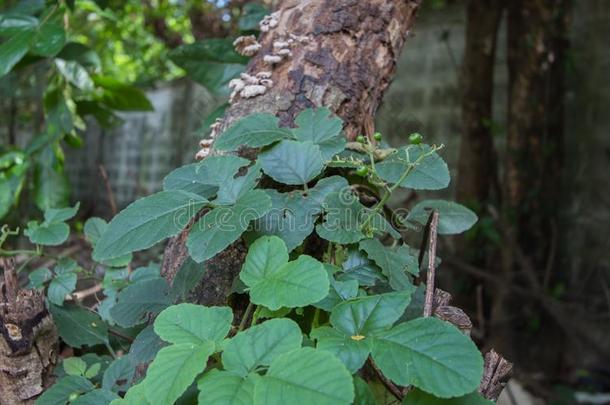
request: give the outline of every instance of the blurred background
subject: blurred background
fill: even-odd
[[[610,403],[610,128],[610,2],[605,0],[453,0],[425,0],[399,62],[395,78],[376,117],[376,127],[392,145],[404,144],[411,132],[420,132],[428,142],[446,145],[442,153],[452,172],[452,186],[444,193],[399,194],[392,204],[407,208],[421,198],[434,196],[454,199],[478,212],[480,223],[463,237],[441,240],[439,287],[450,292],[474,321],[473,339],[482,347],[496,349],[515,364],[514,386],[505,396],[507,403],[529,403],[521,393],[542,403]],[[11,66],[0,64],[0,215],[2,222],[22,226],[25,217],[41,216],[40,209],[80,201],[82,218],[96,215],[106,218],[138,197],[160,190],[163,177],[173,168],[193,161],[199,139],[207,135],[209,125],[222,113],[227,100],[226,82],[245,67],[246,60],[232,51],[231,41],[242,33],[257,33],[258,21],[274,7],[274,2],[178,0],[61,1],[54,7],[37,0],[18,1],[0,0],[0,59]],[[44,36],[41,46],[16,59],[6,59],[6,46],[19,24],[34,24],[27,18],[8,20],[9,14],[36,15]],[[67,19],[61,8],[71,9]],[[56,40],[62,44],[55,54]]]

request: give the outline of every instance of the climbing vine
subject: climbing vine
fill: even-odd
[[[402,213],[392,212],[386,203],[397,189],[439,190],[450,184],[449,170],[439,154],[441,146],[424,144],[420,134],[412,134],[408,144],[395,149],[385,146],[381,134],[348,143],[342,133],[342,121],[325,108],[302,110],[293,129],[280,127],[275,116],[255,113],[236,122],[216,139],[215,153],[199,162],[176,169],[165,177],[162,191],[133,202],[108,223],[98,218],[89,219],[83,229],[93,248],[92,258],[106,270],[101,281],[105,297],[93,311],[65,299],[73,293],[79,268],[74,261],[62,260],[52,269],[41,269],[29,274],[32,287],[47,288],[47,298],[62,339],[73,348],[104,346],[108,355],[100,350],[64,360],[57,370],[58,381],[38,399],[38,404],[57,403],[170,404],[180,400],[209,404],[236,403],[273,404],[296,403],[340,404],[373,403],[386,395],[411,403],[489,403],[477,393],[483,371],[483,358],[467,334],[438,315],[425,302],[434,297],[434,289],[426,288],[424,280],[441,263],[432,250],[405,244],[408,234],[434,227],[427,233],[449,235],[464,232],[476,222],[475,214],[459,204],[441,200],[424,200]],[[248,299],[231,301],[231,306],[209,307],[186,302],[190,292],[206,271],[205,263],[240,239],[249,247],[240,272],[234,282],[233,293]],[[156,264],[130,270],[131,253],[149,248],[187,229],[188,258],[169,285]],[[67,238],[66,222],[76,213],[78,207],[46,211],[44,221],[30,223],[25,233],[36,246],[60,244]],[[232,154],[245,148],[259,148],[256,160],[251,161]]]

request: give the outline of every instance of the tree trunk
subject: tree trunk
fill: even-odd
[[[4,282],[0,284],[0,404],[12,405],[33,403],[37,396],[52,383],[51,373],[57,361],[58,349],[58,334],[52,319],[45,306],[44,296],[40,290],[18,290],[17,279],[12,259],[0,258],[0,266],[4,271]]]
[[[373,135],[373,117],[380,103],[383,93],[390,84],[400,52],[413,24],[421,0],[309,0],[305,1],[285,0],[271,18],[270,29],[258,38],[262,47],[248,65],[247,73],[251,75],[262,72],[271,72],[272,85],[264,94],[249,98],[236,98],[226,112],[219,129],[223,129],[252,112],[272,113],[280,118],[280,125],[291,126],[298,112],[309,107],[326,106],[345,121],[344,131],[347,138],[353,140],[359,134]],[[201,304],[212,305],[225,303],[233,281],[241,267],[246,249],[242,242],[238,241],[205,264],[206,272],[199,287],[196,301]],[[171,281],[187,255],[185,243],[189,227],[167,245],[161,273]],[[264,57],[273,53],[274,42],[291,40],[291,34],[294,41],[290,57],[271,67],[265,62]]]
[[[522,283],[538,293],[544,293],[545,279],[555,271],[557,231],[556,227],[561,205],[561,170],[563,158],[563,110],[565,54],[567,43],[567,18],[568,0],[518,0],[508,5],[508,50],[509,84],[508,128],[501,226],[505,241],[502,251],[502,275],[505,283]],[[492,323],[496,323],[497,342],[504,342],[503,351],[509,350],[533,356],[541,366],[545,363],[551,367],[560,358],[557,347],[549,347],[535,352],[527,349],[534,346],[520,339],[521,346],[509,336],[511,332],[525,326],[540,309],[521,301],[514,303],[508,289],[502,289],[495,298],[492,313]],[[540,329],[555,336],[553,342],[560,345],[562,340],[556,338],[555,324],[542,318]],[[525,258],[529,264],[526,269],[519,258]],[[507,322],[509,314],[515,321]]]
[[[497,159],[492,136],[492,101],[494,84],[493,77],[498,28],[504,6],[502,0],[472,0],[468,2],[467,15],[466,40],[460,87],[461,91],[462,134],[458,167],[457,190],[457,200],[474,208],[480,212],[490,196],[492,188],[497,183]]]

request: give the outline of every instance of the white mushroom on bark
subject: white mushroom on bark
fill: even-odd
[[[237,52],[245,56],[252,56],[256,54],[260,50],[262,46],[258,43],[254,35],[247,36],[241,36],[236,39],[233,44]]]
[[[279,16],[279,12],[275,12],[271,14],[264,17],[259,23],[260,30],[263,32],[269,32],[269,31],[277,26],[279,22],[278,20]]]
[[[270,79],[272,76],[272,72],[268,71],[263,71],[256,73],[256,77],[260,79]]]
[[[239,93],[241,97],[246,98],[250,98],[255,97],[259,95],[265,94],[265,93],[267,89],[264,85],[258,84],[254,85],[248,85]]]
[[[279,64],[283,59],[283,57],[279,55],[265,55],[263,59],[263,61],[267,64],[272,66],[276,64]]]

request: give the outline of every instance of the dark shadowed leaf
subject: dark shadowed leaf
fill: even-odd
[[[91,382],[85,378],[80,376],[66,376],[58,381],[44,392],[36,401],[36,405],[48,405],[67,404],[70,397],[73,393],[80,394],[88,392],[95,388]]]
[[[165,279],[161,278],[156,279],[146,280],[131,285],[122,290],[117,297],[117,303],[111,308],[110,313],[113,320],[119,325],[123,327],[130,327],[145,321],[148,313],[156,314],[172,303],[168,294],[169,288]]]
[[[57,326],[61,338],[70,346],[79,348],[85,345],[92,346],[98,344],[103,344],[108,342],[108,335],[107,326],[98,315],[80,307],[71,304],[61,307],[50,304],[49,309]]]
[[[212,92],[224,94],[228,92],[227,84],[233,78],[243,71],[246,63],[248,59],[236,53],[232,44],[232,40],[229,38],[225,39],[211,39],[199,41],[192,44],[183,45],[171,51],[169,55],[171,60],[179,66],[186,70],[188,75],[194,80],[202,85]]]

